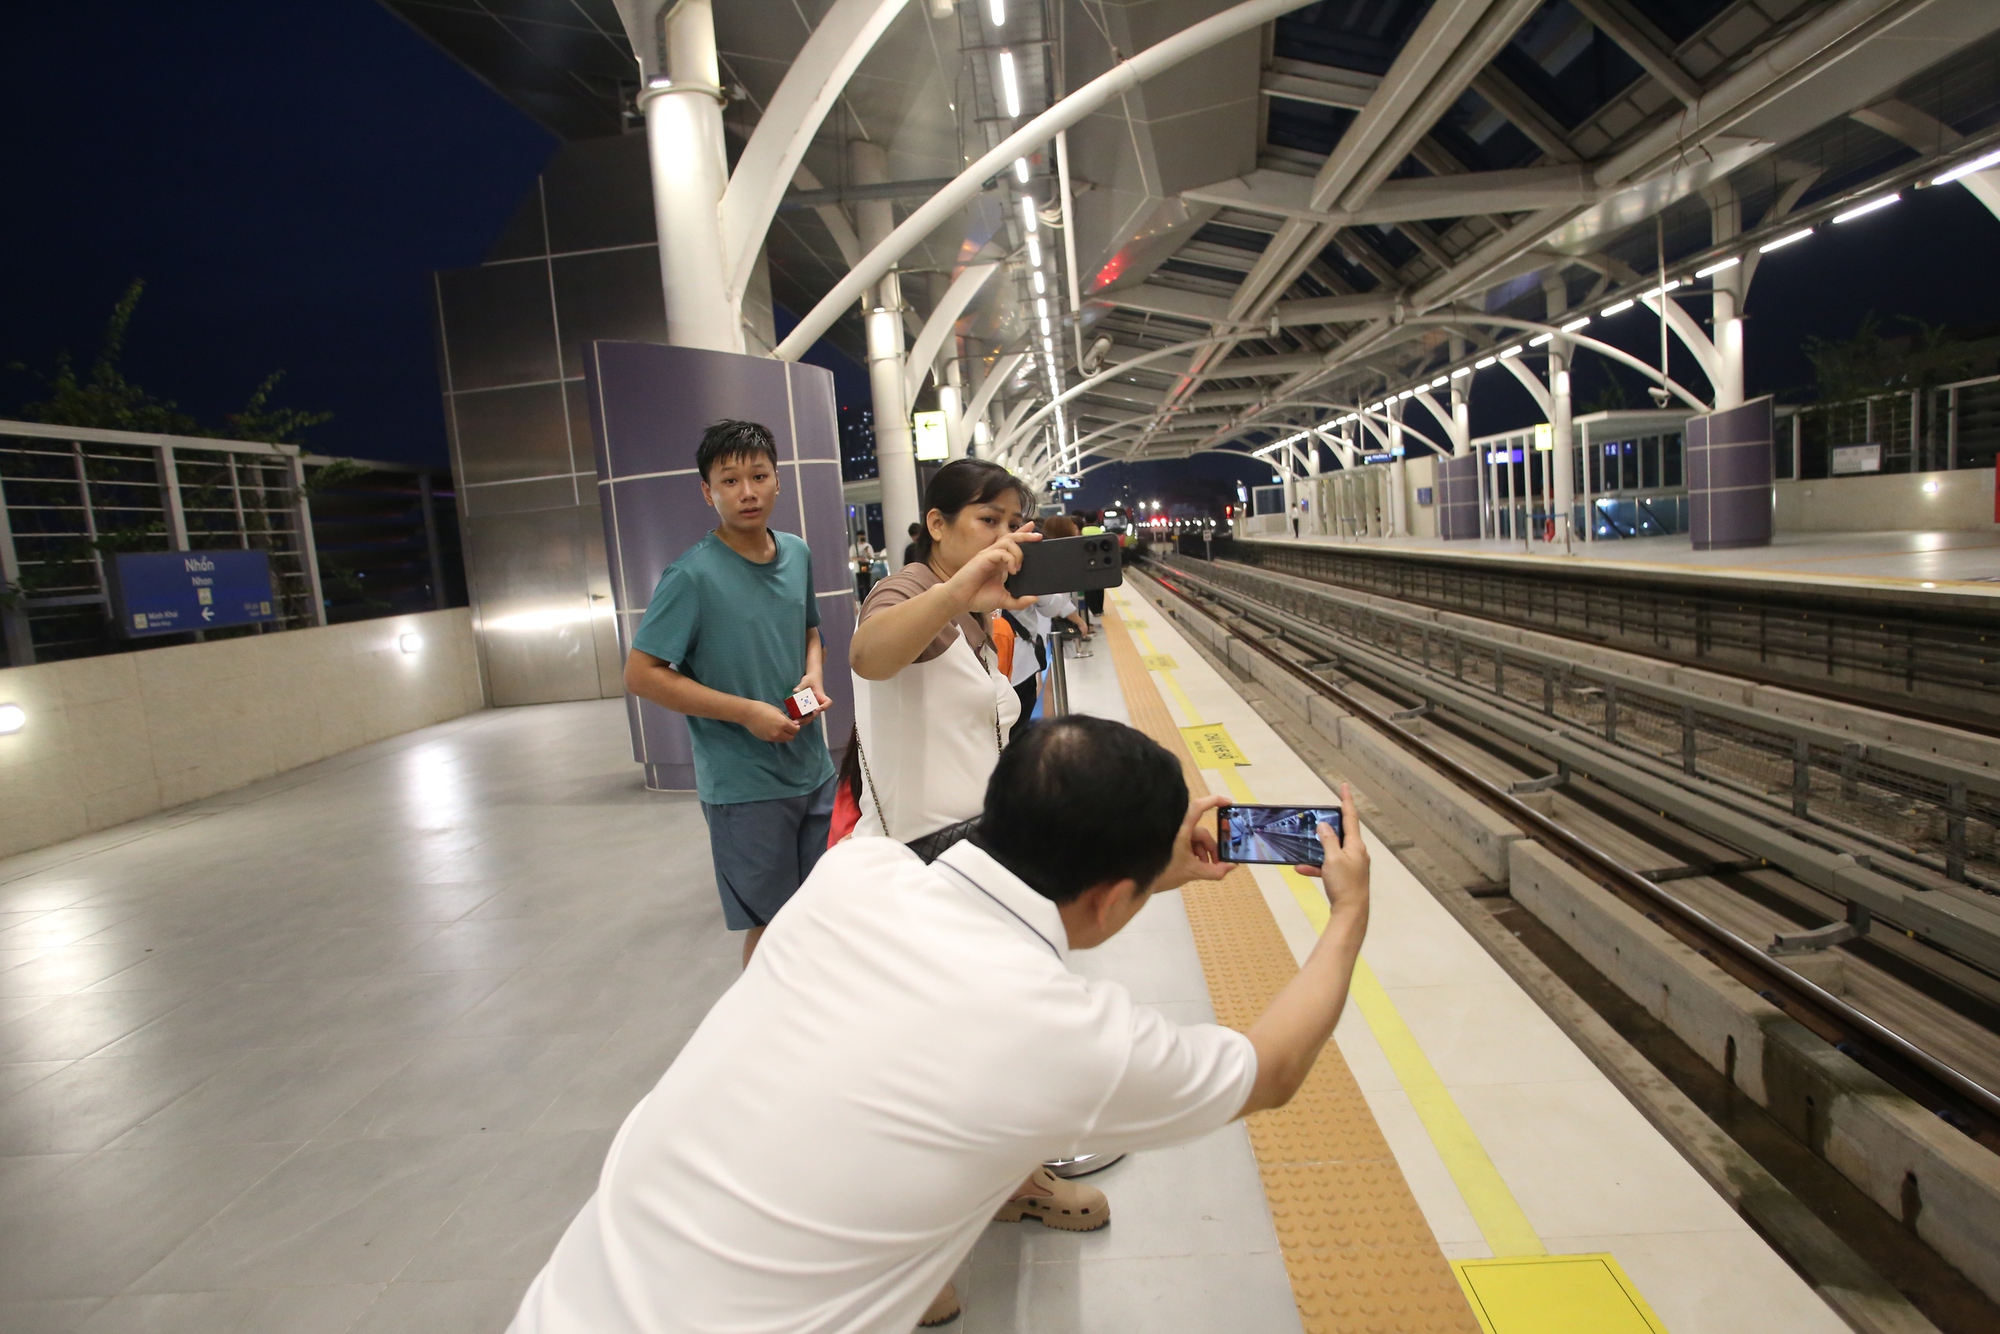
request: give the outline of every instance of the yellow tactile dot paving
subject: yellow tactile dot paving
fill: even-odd
[[[1480,1334],[1478,1324],[1349,1068],[1336,1047],[1329,1043],[1301,1091],[1288,1106],[1248,1118],[1249,1134],[1306,1334]],[[1218,1022],[1246,1029],[1297,970],[1293,956],[1248,870],[1236,869],[1220,882],[1187,886],[1182,892]],[[1192,790],[1206,789],[1192,757],[1123,622],[1108,608],[1103,625],[1133,724],[1182,760]]]

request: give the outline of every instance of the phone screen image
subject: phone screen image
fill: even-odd
[[[1218,840],[1220,857],[1224,862],[1289,865],[1322,865],[1325,854],[1316,831],[1319,822],[1330,824],[1338,838],[1343,838],[1342,813],[1338,807],[1319,808],[1288,806],[1234,805],[1218,810]]]

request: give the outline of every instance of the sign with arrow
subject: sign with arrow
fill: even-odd
[[[203,630],[279,620],[268,553],[260,550],[223,549],[156,553],[117,553],[106,564],[112,613],[122,635],[132,637]]]

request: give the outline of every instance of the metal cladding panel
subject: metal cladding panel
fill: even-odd
[[[1691,543],[1698,550],[1737,548],[1768,545],[1773,533],[1772,399],[1767,396],[1725,411],[1689,418],[1685,430]]]
[[[1467,540],[1480,538],[1479,487],[1479,459],[1475,454],[1461,457],[1440,457],[1436,465],[1436,512],[1440,537],[1446,540]]]
[[[845,663],[853,624],[853,582],[847,562],[844,503],[840,492],[838,432],[831,373],[816,367],[739,354],[635,342],[590,342],[585,362],[607,557],[620,647],[626,649],[663,570],[716,525],[714,512],[702,500],[694,460],[703,430],[718,419],[758,420],[772,430],[778,447],[781,495],[771,526],[803,537],[812,549],[814,588],[821,616],[828,691],[834,701],[826,720],[830,747],[844,746],[853,722],[851,684]],[[644,701],[629,704],[636,760],[647,765],[654,786],[693,788],[692,752],[684,718]]]

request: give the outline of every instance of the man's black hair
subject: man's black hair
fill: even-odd
[[[725,418],[706,428],[699,446],[696,459],[698,472],[704,482],[708,481],[711,467],[716,463],[763,454],[768,458],[775,469],[778,461],[774,437],[770,429],[759,423]]]
[[[1150,738],[1125,724],[1085,715],[1068,715],[1019,730],[1001,755],[987,787],[983,811],[971,840],[1045,897],[1059,904],[1071,902],[1091,886],[1130,878],[1146,889],[1168,864],[1189,801],[1180,762]]]

